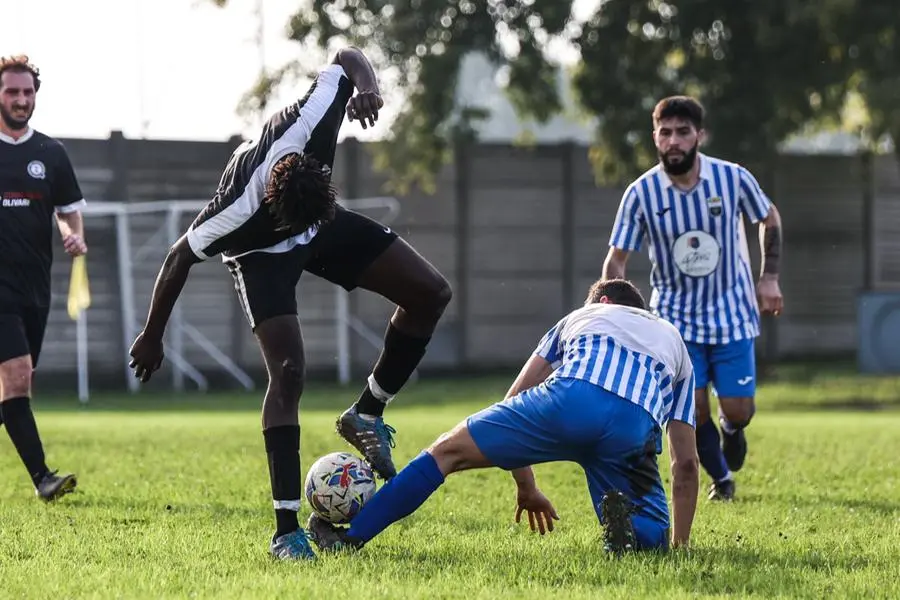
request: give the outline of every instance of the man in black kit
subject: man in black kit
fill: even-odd
[[[382,478],[388,479],[397,474],[391,456],[393,430],[381,417],[387,404],[407,381],[424,354],[433,331],[452,295],[447,280],[409,245],[388,228],[364,216],[338,206],[331,178],[338,133],[346,112],[349,119],[373,126],[383,104],[372,65],[357,48],[339,50],[333,62],[320,70],[306,95],[269,118],[257,139],[238,146],[226,166],[213,199],[169,251],[155,285],[145,326],[131,347],[132,365],[136,377],[145,382],[162,365],[164,329],[192,265],[220,253],[233,277],[239,300],[260,346],[270,380],[262,408],[262,424],[277,526],[269,551],[281,559],[311,559],[316,558],[296,517],[301,503],[299,400],[304,385],[305,361],[294,290],[304,270],[350,290],[359,287],[379,294],[398,306],[386,330],[383,349],[357,402],[337,419],[337,432],[360,452]]]
[[[54,217],[66,252],[73,257],[86,253],[80,209],[85,203],[67,153],[61,143],[31,128],[29,122],[35,107],[35,98],[40,86],[39,71],[24,55],[0,58],[0,208],[0,392],[0,419],[31,477],[37,496],[48,502],[74,490],[76,483],[75,475],[59,475],[47,467],[42,443],[30,405],[32,376],[39,359],[49,312],[53,225]]]

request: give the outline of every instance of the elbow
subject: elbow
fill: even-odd
[[[781,220],[780,213],[775,204],[771,204],[769,211],[766,217],[762,223],[767,227],[781,227]]]
[[[699,460],[696,454],[689,458],[675,461],[672,462],[671,468],[674,478],[684,481],[691,480],[699,480]]]
[[[339,49],[336,54],[333,63],[346,67],[349,60],[357,59],[364,56],[358,47],[352,45],[348,45]]]
[[[614,254],[610,254],[604,261],[602,271],[602,279],[607,280],[624,278],[625,268],[625,264],[623,260]]]
[[[167,266],[176,270],[181,270],[188,271],[194,263],[200,262],[198,258],[194,253],[185,239],[181,239],[172,246],[170,248],[165,261]]]

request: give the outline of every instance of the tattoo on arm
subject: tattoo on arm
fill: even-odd
[[[763,259],[763,274],[778,275],[780,271],[780,261],[782,245],[782,234],[780,225],[764,226],[762,245]]]

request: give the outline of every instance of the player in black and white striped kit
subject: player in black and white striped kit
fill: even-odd
[[[278,558],[315,558],[297,518],[301,500],[299,402],[304,383],[304,353],[298,320],[295,288],[304,270],[350,290],[360,287],[377,293],[398,305],[386,331],[383,350],[358,400],[337,419],[338,433],[361,453],[381,477],[388,479],[397,474],[391,458],[392,430],[381,417],[386,405],[403,386],[423,356],[431,336],[452,294],[448,282],[432,265],[386,226],[338,205],[331,177],[338,135],[344,117],[373,126],[383,104],[372,65],[356,47],[340,50],[331,64],[321,69],[306,96],[270,117],[257,139],[237,147],[227,165],[212,200],[168,253],[160,272],[153,293],[146,325],[131,347],[131,366],[140,381],[147,381],[163,362],[163,331],[193,264],[220,254],[234,279],[240,302],[257,339],[270,377],[262,411],[262,427],[268,459],[277,527],[269,550]]]

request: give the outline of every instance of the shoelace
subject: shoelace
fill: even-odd
[[[314,555],[312,548],[306,535],[301,532],[298,532],[288,537],[286,545],[289,549],[295,552],[300,552],[307,555]]]
[[[381,419],[379,419],[375,425],[375,431],[380,440],[386,440],[387,444],[393,449],[395,446],[395,442],[392,434],[396,433],[396,430]]]

